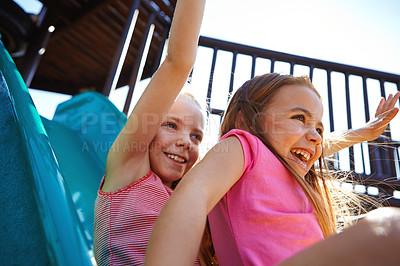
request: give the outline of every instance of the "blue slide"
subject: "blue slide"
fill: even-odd
[[[105,169],[106,156],[112,143],[128,119],[104,96],[96,92],[84,92],[59,105],[52,120],[45,119],[38,114],[24,82],[11,58],[0,41],[0,106],[1,110],[0,123],[0,138],[1,148],[0,169],[1,173],[0,194],[2,204],[0,224],[1,228],[0,265],[95,265],[93,254],[93,241],[94,203],[99,185]]]

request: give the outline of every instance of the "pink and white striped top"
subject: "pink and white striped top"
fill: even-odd
[[[95,257],[98,265],[143,265],[148,241],[154,224],[161,210],[173,191],[164,185],[159,177],[151,171],[146,176],[126,187],[114,192],[103,192],[101,189],[104,182],[103,178],[95,204],[94,239],[94,247]]]

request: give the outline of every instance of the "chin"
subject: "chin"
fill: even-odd
[[[166,178],[162,178],[162,180],[164,183],[168,183],[171,184],[171,183],[176,181],[180,179],[181,179],[181,178],[183,175],[184,174],[180,175],[176,174],[178,175],[163,175],[167,177]]]
[[[304,177],[305,177],[305,176],[308,172],[309,170],[306,169],[298,166],[298,165],[293,166],[292,164],[291,166],[292,168],[299,176]]]

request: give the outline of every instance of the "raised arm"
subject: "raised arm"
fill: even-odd
[[[223,140],[210,150],[203,160],[185,175],[185,177],[177,187],[173,194],[164,207],[156,223],[151,236],[147,250],[145,265],[192,265],[198,253],[207,215],[222,197],[240,177],[244,166],[244,160],[242,147],[238,139],[233,136]]]
[[[194,64],[196,53],[201,22],[204,11],[205,0],[179,0],[176,6],[169,37],[168,52],[166,58],[152,78],[145,91],[136,105],[125,126],[122,130],[113,144],[108,155],[106,169],[106,182],[102,188],[111,191],[120,188],[129,184],[133,181],[132,176],[139,177],[147,173],[150,169],[149,161],[147,157],[149,145],[160,127],[162,122],[183,86]]]
[[[375,114],[375,118],[371,120],[363,127],[355,130],[351,129],[343,132],[339,135],[335,135],[333,134],[327,137],[324,144],[324,151],[325,157],[339,151],[340,150],[365,141],[370,141],[374,140],[380,136],[385,130],[390,121],[396,116],[399,110],[395,106],[400,96],[400,92],[398,92],[393,96],[391,93],[386,100],[382,98],[379,104]]]

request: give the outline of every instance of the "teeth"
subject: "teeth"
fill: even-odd
[[[185,161],[186,160],[178,156],[170,154],[167,154],[168,157],[175,161],[180,163],[184,163]]]
[[[301,155],[305,162],[306,160],[306,162],[310,159],[311,155],[311,154],[303,150],[299,149],[293,149],[292,152],[296,154]]]

